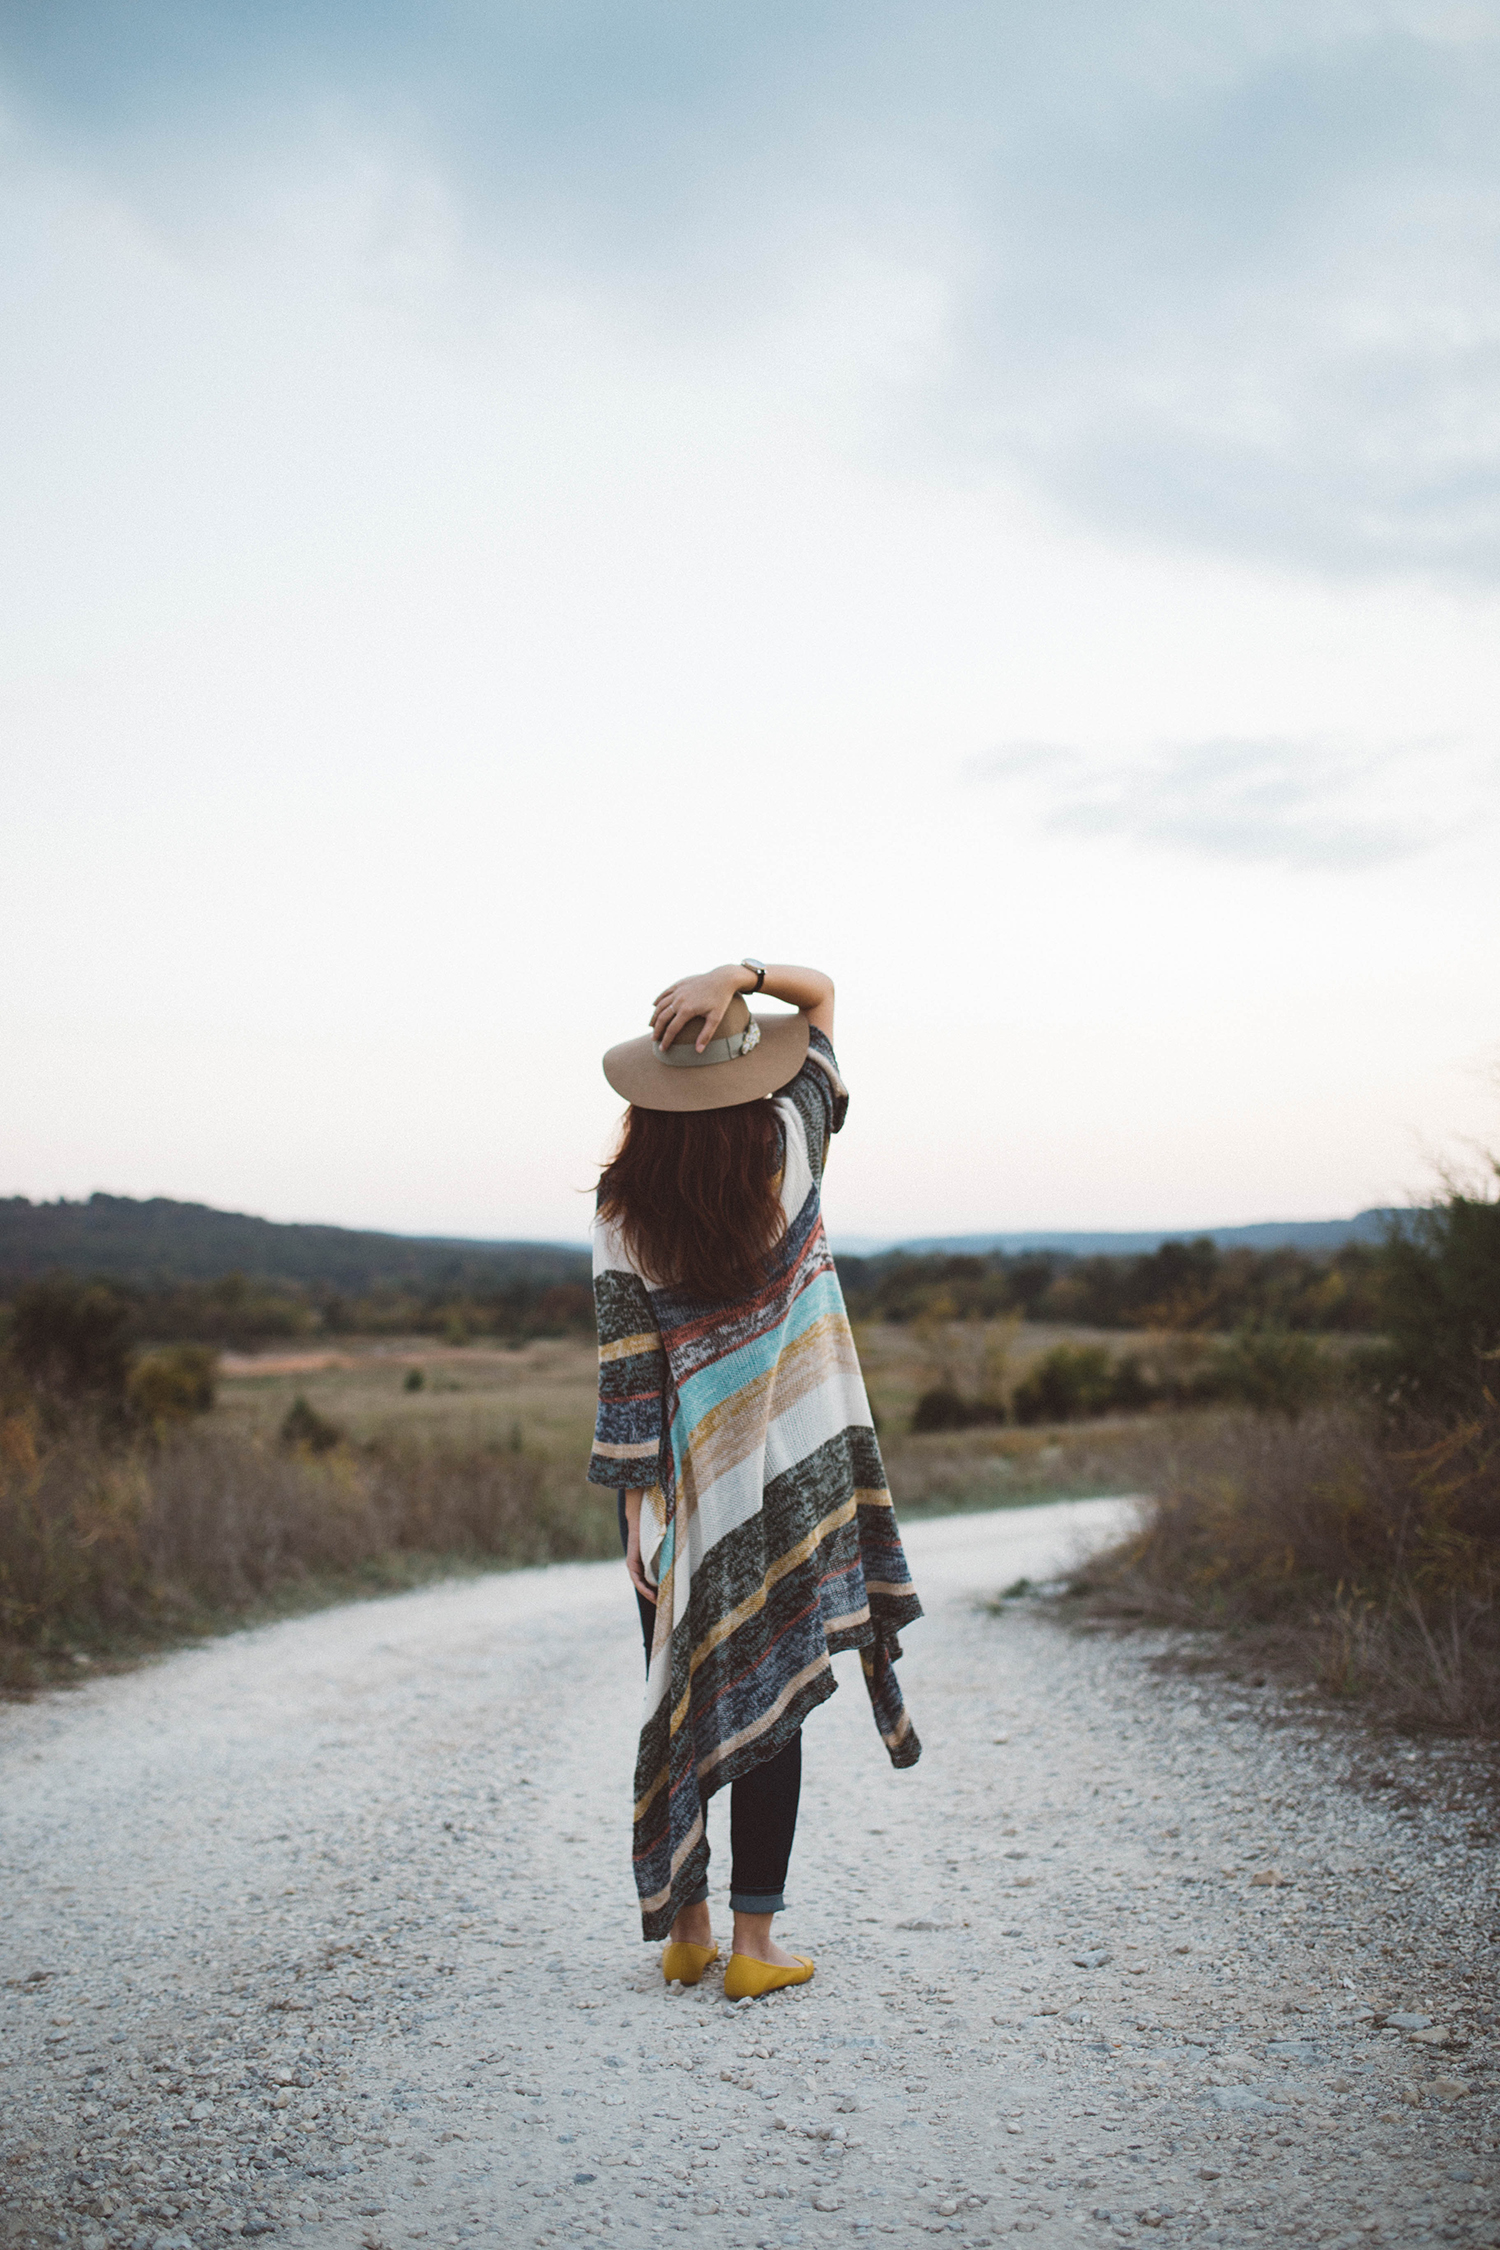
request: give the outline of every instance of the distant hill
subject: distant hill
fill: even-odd
[[[0,1198],[0,1290],[59,1269],[150,1290],[214,1281],[235,1272],[257,1281],[326,1288],[358,1294],[392,1288],[463,1291],[502,1288],[520,1281],[543,1284],[587,1280],[590,1254],[583,1247],[542,1243],[415,1237],[313,1224],[282,1223],[165,1198],[143,1200],[96,1193],[85,1200],[33,1204],[24,1197]]]
[[[837,1253],[866,1256],[895,1251],[918,1255],[940,1254],[977,1255],[998,1252],[1010,1255],[1047,1251],[1073,1256],[1121,1256],[1153,1253],[1166,1242],[1209,1239],[1220,1249],[1247,1248],[1261,1251],[1292,1247],[1312,1256],[1328,1255],[1354,1242],[1379,1243],[1394,1212],[1384,1208],[1367,1210],[1345,1220],[1267,1222],[1241,1226],[1127,1232],[1050,1230],[904,1239],[842,1236],[833,1244]]]
[[[59,1268],[149,1291],[214,1282],[235,1272],[255,1282],[361,1295],[382,1290],[462,1292],[587,1280],[590,1254],[582,1245],[402,1235],[313,1224],[284,1223],[166,1198],[139,1199],[96,1193],[86,1200],[33,1203],[24,1197],[0,1198],[0,1293]],[[1038,1231],[1000,1232],[905,1240],[844,1237],[834,1247],[846,1256],[865,1256],[897,1250],[914,1255],[1048,1252],[1071,1256],[1151,1254],[1165,1242],[1210,1238],[1219,1249],[1296,1249],[1314,1257],[1331,1255],[1350,1243],[1379,1241],[1390,1213],[1371,1209],[1343,1220],[1270,1222],[1241,1227],[1125,1232]]]

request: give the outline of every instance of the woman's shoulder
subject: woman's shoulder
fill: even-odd
[[[810,1026],[808,1050],[800,1071],[776,1096],[777,1108],[796,1115],[803,1126],[819,1142],[842,1129],[848,1105],[848,1090],[840,1074],[832,1044],[821,1030]]]

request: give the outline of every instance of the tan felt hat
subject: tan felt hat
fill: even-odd
[[[697,1016],[682,1028],[670,1049],[661,1049],[649,1035],[615,1045],[603,1056],[603,1072],[612,1088],[634,1106],[652,1110],[691,1112],[742,1105],[776,1092],[798,1074],[807,1054],[809,1035],[806,1016],[752,1016],[741,994],[732,999],[714,1038],[700,1055],[695,1047],[705,1019]]]

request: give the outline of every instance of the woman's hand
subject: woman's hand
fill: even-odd
[[[705,1020],[694,1044],[700,1054],[717,1034],[720,1023],[735,993],[753,993],[757,976],[741,964],[727,965],[675,982],[657,996],[652,1009],[652,1034],[658,1045],[669,1048],[684,1025],[700,1015]],[[760,989],[765,997],[785,1002],[801,1010],[810,1024],[832,1039],[834,1020],[834,987],[832,979],[820,971],[783,964],[767,965]]]
[[[704,1019],[695,1043],[700,1054],[713,1039],[734,995],[754,985],[756,975],[739,965],[725,965],[710,971],[679,980],[657,995],[652,1012],[652,1034],[659,1047],[670,1047],[683,1027],[698,1016]]]
[[[657,1600],[657,1590],[645,1576],[641,1555],[640,1526],[643,1495],[642,1490],[627,1490],[625,1498],[627,1531],[626,1564],[628,1575],[637,1592],[655,1607]]]

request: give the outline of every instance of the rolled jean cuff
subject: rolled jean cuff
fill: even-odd
[[[700,1886],[695,1889],[691,1895],[682,1899],[681,1906],[687,1907],[706,1902],[709,1896],[709,1884],[706,1875],[702,1881]]]
[[[729,1904],[732,1911],[751,1915],[774,1914],[784,1911],[784,1893],[757,1893],[739,1892],[731,1890]]]

